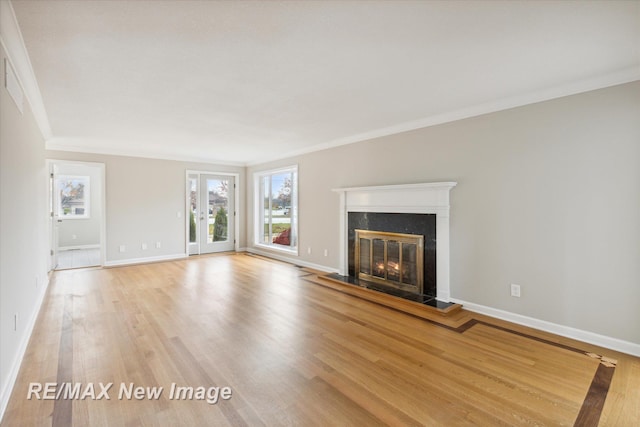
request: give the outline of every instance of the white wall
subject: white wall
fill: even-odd
[[[185,243],[187,238],[185,230],[186,170],[236,173],[240,173],[240,201],[244,201],[244,167],[204,164],[176,161],[119,156],[53,151],[46,151],[47,158],[57,160],[70,160],[105,163],[106,181],[106,265],[132,260],[137,261],[148,258],[166,258],[185,255]],[[239,245],[244,246],[244,224],[242,222]],[[244,206],[240,205],[238,213],[244,218]],[[147,244],[148,250],[141,250],[142,242]],[[119,252],[119,245],[124,245],[126,252]],[[161,242],[161,248],[155,248],[155,242]]]
[[[65,163],[63,162],[57,164],[58,175],[90,176],[90,213],[89,218],[70,219],[66,218],[62,218],[62,222],[58,223],[58,246],[61,248],[71,248],[79,246],[96,246],[100,244],[101,210],[102,195],[101,172],[101,167],[82,164]]]
[[[331,149],[251,167],[247,172],[249,183],[247,194],[248,213],[253,209],[252,172],[293,164],[299,164],[299,233],[300,255],[295,261],[319,264],[334,269],[338,267],[339,197],[330,189],[341,187],[445,181],[458,181],[458,186],[451,191],[451,293],[453,298],[635,343],[640,344],[640,139],[640,82],[627,84]],[[522,285],[522,298],[509,297],[510,283]],[[246,236],[253,236],[253,225],[250,221]]]
[[[4,409],[23,354],[47,283],[46,256],[49,241],[46,227],[47,199],[47,175],[44,152],[44,143],[27,100],[24,103],[24,114],[20,113],[2,83],[0,90],[0,417]],[[4,74],[4,59],[8,54],[1,48],[2,58],[2,74]],[[14,317],[17,313],[17,329],[14,331]]]

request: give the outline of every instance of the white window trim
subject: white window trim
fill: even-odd
[[[298,256],[299,252],[298,217],[298,183],[299,179],[298,170],[298,164],[275,169],[254,172],[254,235],[253,242],[254,246],[264,249],[283,253]],[[292,184],[295,197],[295,203],[292,207],[292,219],[291,226],[296,237],[296,246],[292,248],[273,244],[266,244],[262,242],[262,235],[261,208],[262,200],[261,196],[262,192],[262,185],[261,181],[264,176],[271,175],[285,172],[295,172],[296,178]]]

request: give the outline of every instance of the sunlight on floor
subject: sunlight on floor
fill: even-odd
[[[87,267],[100,265],[100,249],[94,249],[62,250],[58,252],[58,262],[56,270]]]

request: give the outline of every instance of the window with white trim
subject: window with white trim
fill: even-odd
[[[57,213],[60,218],[71,219],[83,219],[90,218],[90,177],[86,176],[58,175],[56,180],[57,202]]]
[[[255,173],[256,212],[255,217],[255,244],[261,246],[297,253],[297,213],[298,209],[297,202],[298,198],[297,189],[297,166]]]

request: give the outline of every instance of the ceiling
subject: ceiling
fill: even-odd
[[[633,80],[640,79],[640,1],[563,2],[516,1],[253,1],[13,1],[12,5],[28,53],[51,130],[47,148],[246,165],[435,124]]]

